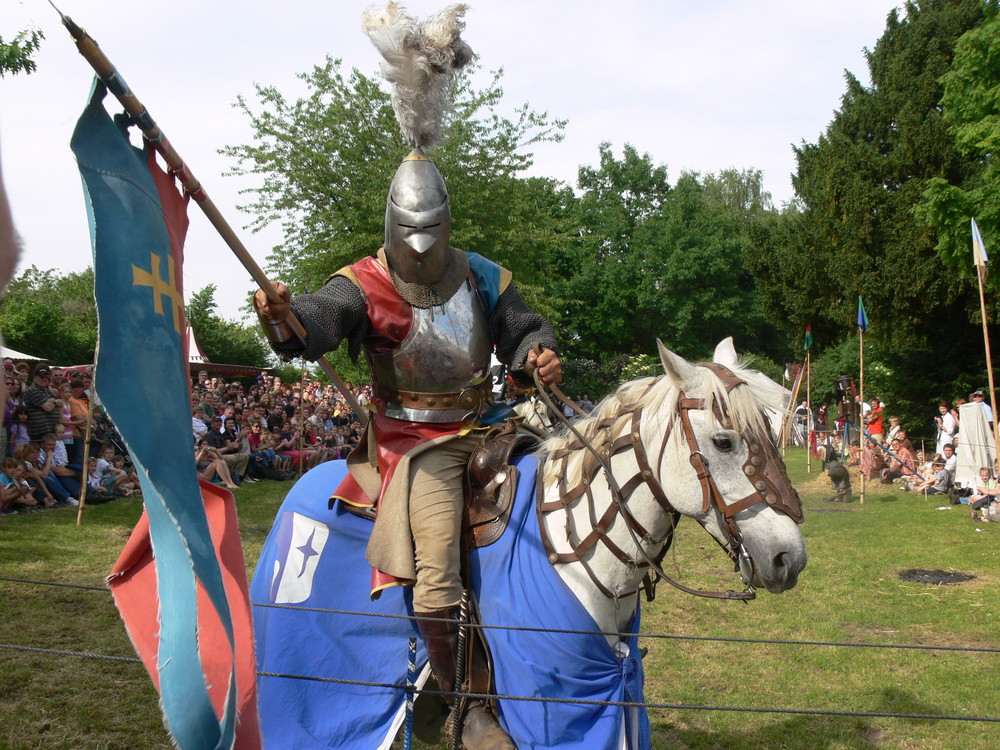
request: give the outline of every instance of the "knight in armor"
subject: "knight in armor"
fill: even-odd
[[[507,270],[477,254],[450,246],[451,204],[442,175],[420,146],[420,138],[410,138],[416,147],[406,156],[392,180],[386,206],[384,246],[375,254],[335,272],[318,292],[291,297],[285,284],[275,283],[281,302],[270,301],[260,290],[253,302],[270,343],[279,356],[314,359],[346,342],[352,358],[363,350],[370,366],[373,383],[372,410],[363,440],[348,458],[349,476],[332,494],[349,505],[376,507],[376,517],[366,557],[373,568],[373,597],[388,585],[413,584],[413,607],[435,676],[444,692],[455,690],[459,610],[463,594],[460,539],[463,510],[463,484],[469,459],[486,428],[513,415],[508,406],[492,402],[491,353],[512,371],[536,368],[543,383],[556,384],[562,379],[557,343],[551,324],[528,308]],[[462,744],[470,749],[515,748],[484,703],[471,702],[462,718]],[[308,334],[303,342],[294,334],[287,320],[295,314]]]

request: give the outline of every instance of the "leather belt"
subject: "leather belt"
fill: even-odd
[[[490,400],[493,383],[488,379],[478,385],[465,388],[458,392],[432,393],[390,389],[377,383],[374,384],[375,396],[388,403],[396,404],[405,408],[423,410],[444,410],[461,409],[466,411],[479,413]]]

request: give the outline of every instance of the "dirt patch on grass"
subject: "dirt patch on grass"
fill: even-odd
[[[899,577],[904,581],[920,583],[931,585],[948,585],[965,582],[975,579],[974,575],[963,573],[956,571],[946,571],[939,569],[932,570],[922,569],[908,569],[900,572]]]

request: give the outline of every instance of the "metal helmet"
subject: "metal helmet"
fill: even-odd
[[[419,148],[415,148],[404,160],[396,172],[389,190],[386,212],[384,249],[389,263],[403,281],[418,284],[433,284],[442,279],[448,262],[451,226],[450,203],[445,183],[435,165]]]

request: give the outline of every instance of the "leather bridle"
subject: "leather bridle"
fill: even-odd
[[[642,400],[660,379],[654,379],[636,402],[597,424],[597,429],[610,429],[625,414],[632,414],[629,430],[613,440],[600,454],[567,419],[563,421],[576,438],[574,442],[542,459],[538,470],[539,498],[544,499],[542,480],[545,460],[560,462],[558,500],[536,503],[543,544],[551,564],[579,562],[597,588],[606,596],[615,600],[635,594],[645,586],[648,598],[652,599],[657,580],[663,579],[680,590],[699,596],[723,599],[749,600],[757,596],[752,584],[755,576],[754,563],[746,549],[735,515],[763,501],[800,524],[803,520],[801,502],[789,481],[783,464],[772,442],[759,436],[750,440],[743,471],[755,487],[749,495],[730,504],[726,503],[711,473],[708,460],[700,449],[689,415],[689,411],[705,409],[705,400],[689,398],[682,392],[678,396],[676,408],[677,418],[671,421],[664,432],[656,462],[651,464],[641,439]],[[667,444],[673,428],[679,422],[689,449],[690,461],[702,490],[704,514],[714,509],[724,541],[719,544],[731,559],[745,586],[743,591],[710,592],[692,589],[674,580],[663,571],[661,563],[672,541],[673,531],[680,514],[670,503],[658,478]],[[621,562],[636,569],[648,569],[641,586],[630,592],[613,592],[599,580],[586,559],[586,554],[598,544],[602,544]],[[655,500],[671,520],[666,535],[656,540],[629,511],[627,501],[642,484],[646,486]],[[543,519],[545,515],[557,510],[565,511],[570,552],[558,553],[548,536]],[[613,455],[630,450],[634,453],[637,471],[620,487],[612,474],[610,462]],[[612,541],[607,532],[616,516],[620,515],[642,559],[636,560]],[[604,469],[613,501],[601,517],[597,519],[591,487],[598,472]],[[582,468],[580,482],[572,488],[566,486],[569,456],[583,448],[596,459]],[[571,505],[586,496],[591,530],[582,540],[572,527]],[[721,381],[727,393],[747,383],[723,365],[708,363],[701,366],[711,369]],[[716,402],[712,407],[717,420],[725,427],[731,422]],[[655,559],[644,548],[663,543],[663,547]],[[552,405],[536,376],[536,385],[542,398]],[[561,417],[561,409],[551,409]]]

